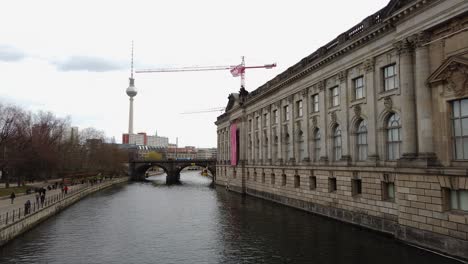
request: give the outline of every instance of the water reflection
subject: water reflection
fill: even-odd
[[[181,174],[182,185],[165,186],[165,175],[150,177],[151,183],[133,183],[112,188],[90,196],[52,218],[0,249],[0,263],[273,263],[453,263],[457,262],[399,243],[392,239],[363,229],[255,198],[242,196],[226,191],[222,188],[213,189],[208,187],[212,180],[200,175],[196,170]]]

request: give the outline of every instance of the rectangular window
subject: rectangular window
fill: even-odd
[[[282,174],[282,180],[281,184],[282,186],[286,186],[287,181],[286,176],[286,174]]]
[[[396,65],[394,64],[383,68],[383,73],[384,87],[384,91],[388,91],[397,88],[397,82]]]
[[[362,192],[362,183],[361,179],[353,179],[352,182],[352,195],[355,196],[360,195]]]
[[[337,189],[337,183],[336,178],[328,178],[328,186],[329,192],[335,192]]]
[[[273,112],[274,118],[274,124],[278,124],[279,123],[279,119],[278,110],[274,110]]]
[[[393,182],[382,182],[382,200],[389,201],[394,201],[395,199],[395,187]]]
[[[299,175],[295,175],[294,178],[294,186],[295,188],[299,188],[300,186],[300,177]]]
[[[310,176],[309,179],[309,186],[310,190],[315,190],[317,186],[316,177],[317,176]]]
[[[313,95],[312,96],[312,101],[311,99],[312,105],[312,112],[319,112],[319,95],[317,94]]]
[[[256,118],[256,125],[255,123],[256,126],[257,131],[260,127],[260,118],[258,115]]]
[[[262,173],[262,183],[265,183],[265,173]]]
[[[266,127],[269,125],[269,117],[268,113],[265,113],[264,115],[263,122],[263,126]]]
[[[275,185],[275,175],[273,172],[271,175],[271,185]]]
[[[250,119],[249,122],[249,131],[252,131],[253,128],[252,123],[252,119]]]
[[[449,199],[450,203],[450,209],[453,210],[457,210],[468,211],[468,190],[460,190],[462,189],[456,190],[450,189],[449,191],[450,195]]]
[[[338,86],[330,89],[331,99],[331,103],[332,107],[337,106],[340,104],[339,95],[339,88]]]
[[[250,178],[250,171],[247,171],[247,179],[249,182]]]
[[[257,174],[254,170],[254,180],[256,183],[257,179]]]
[[[300,100],[296,102],[296,110],[297,108],[296,112],[297,110],[296,116],[298,117],[302,117],[303,115],[303,107],[302,100]]]
[[[363,78],[362,76],[353,80],[354,86],[354,90],[355,100],[360,99],[364,97],[364,87]]]
[[[462,99],[462,100],[451,101],[452,107],[452,121],[453,137],[452,141],[453,147],[453,155],[455,160],[468,160],[468,99]]]
[[[289,113],[290,109],[288,104],[287,106],[284,106],[284,121],[288,121],[289,120],[290,112]]]

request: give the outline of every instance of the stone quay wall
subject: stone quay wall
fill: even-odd
[[[468,214],[460,213],[448,209],[448,195],[444,190],[448,187],[456,185],[460,188],[468,188],[468,181],[463,170],[442,174],[439,170],[411,169],[401,169],[397,172],[393,170],[373,167],[364,168],[336,167],[314,167],[314,169],[302,167],[251,166],[247,165],[243,168],[226,165],[219,165],[216,180],[216,184],[227,188],[232,191],[261,198],[303,210],[391,235],[404,242],[415,245],[444,254],[467,260],[468,256]],[[386,183],[394,183],[395,198],[385,197],[385,187]],[[352,186],[355,180],[361,181],[361,189],[359,194]],[[331,182],[336,182],[335,189],[332,189]]]
[[[90,194],[117,184],[128,182],[129,178],[127,177],[122,177],[91,186],[80,190],[75,193],[70,194],[64,198],[54,203],[52,203],[37,211],[29,214],[0,228],[0,246],[5,244],[52,216],[56,214]]]

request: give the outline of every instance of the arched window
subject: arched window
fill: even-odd
[[[367,160],[368,154],[367,133],[367,121],[365,120],[361,120],[358,125],[357,128],[357,136],[356,134],[357,140],[357,148],[358,160],[363,161]]]
[[[339,127],[340,126],[336,126],[333,131],[333,142],[334,156],[334,160],[337,161],[341,160],[342,154],[342,144],[341,131]]]
[[[314,161],[319,161],[320,157],[320,142],[321,136],[319,128],[315,129],[313,141],[314,145],[313,147],[314,151]]]
[[[398,114],[394,113],[393,114],[389,116],[387,123],[387,159],[390,160],[395,160],[399,158],[400,157],[401,135],[401,127],[400,118]]]

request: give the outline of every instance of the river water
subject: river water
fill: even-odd
[[[403,244],[383,235],[360,228],[253,197],[243,197],[220,188],[215,189],[209,188],[210,179],[200,176],[198,171],[188,171],[181,175],[182,186],[164,186],[165,175],[152,177],[150,183],[132,183],[114,187],[89,196],[31,230],[0,249],[0,263],[182,263],[347,263],[389,263],[393,264],[414,263],[436,264],[458,262]]]

